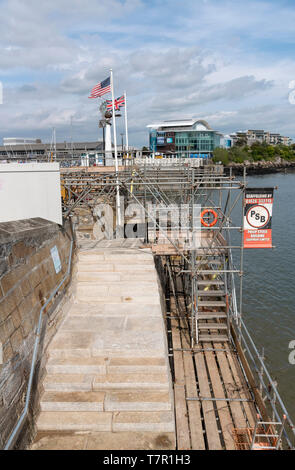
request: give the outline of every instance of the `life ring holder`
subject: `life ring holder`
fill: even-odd
[[[201,214],[201,224],[206,227],[211,227],[215,226],[218,220],[218,216],[217,212],[212,209],[204,209]],[[207,214],[211,214],[214,216],[214,220],[210,223],[208,223],[204,221],[204,216]]]

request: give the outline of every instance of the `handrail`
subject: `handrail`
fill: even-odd
[[[38,351],[40,340],[40,336],[43,324],[43,312],[49,303],[69,276],[71,271],[72,255],[74,239],[73,232],[74,229],[72,227],[72,236],[70,248],[69,258],[67,271],[66,273],[58,285],[51,294],[40,310],[38,324],[36,332],[36,336],[33,353],[31,364],[30,374],[28,384],[25,404],[24,409],[9,438],[3,450],[9,450],[15,441],[21,429],[28,412],[30,402],[32,386],[34,377],[36,363]]]
[[[275,384],[268,371],[263,359],[259,353],[251,336],[243,320],[240,318],[240,325],[237,318],[235,322],[231,324],[236,327],[238,333],[240,338],[240,345],[245,348],[244,351],[248,353],[249,357],[253,363],[254,369],[258,376],[257,379],[259,383],[262,387],[274,414],[278,421],[281,421],[280,412],[284,417],[286,414],[286,420],[293,435],[293,444],[287,434],[285,428],[283,434],[290,449],[295,449],[295,427],[287,411],[279,393]],[[257,359],[268,381],[267,385],[259,372],[259,370],[256,361]],[[280,405],[281,411],[277,410],[276,402]],[[275,402],[271,397],[271,392],[276,398]],[[252,347],[253,355],[250,349],[250,345]],[[242,328],[246,334],[243,334]]]

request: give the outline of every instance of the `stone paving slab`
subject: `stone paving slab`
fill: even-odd
[[[170,395],[168,392],[150,391],[136,390],[138,391],[130,392],[111,391],[106,392],[104,407],[105,407],[105,411],[168,411],[172,408]]]
[[[148,430],[152,432],[160,431],[161,432],[174,432],[174,413],[169,411],[162,411],[160,412],[120,412],[114,413],[113,420],[112,428],[113,432],[124,431],[139,431]]]
[[[40,414],[38,421],[38,431],[47,430],[57,430],[102,431],[112,431],[112,412],[65,412],[61,411],[49,412],[45,411]]]
[[[161,308],[159,304],[153,305],[142,305],[127,303],[116,302],[112,302],[105,304],[101,302],[95,303],[73,303],[73,304],[68,314],[69,317],[76,316],[108,316],[108,318],[112,316],[124,316],[143,315],[145,314],[149,316],[149,318],[155,317],[159,317],[161,314]]]
[[[131,373],[124,373],[118,374],[108,374],[105,376],[95,376],[93,384],[93,390],[118,389],[123,389],[127,390],[131,389],[150,390],[158,389],[161,390],[165,390],[169,389],[169,384],[167,375],[162,373],[158,374],[154,373],[145,374]]]
[[[101,357],[71,358],[54,358],[50,357],[47,363],[46,369],[49,374],[107,374],[107,362],[105,358]]]
[[[87,374],[83,373],[78,374],[54,374],[48,373],[44,379],[43,386],[45,391],[91,391],[93,388],[94,375]]]
[[[148,370],[152,372],[158,372],[165,373],[167,370],[167,362],[165,358],[153,357],[113,357],[109,359],[107,366],[107,371],[112,374],[121,373],[144,373]]]
[[[73,432],[39,432],[36,437],[35,441],[31,448],[31,450],[117,450],[175,450],[175,437],[174,433],[133,432],[118,432],[114,433],[108,432],[90,432],[81,434]]]
[[[41,408],[42,411],[69,411],[67,412],[76,411],[104,411],[105,392],[92,392],[94,391],[86,392],[50,392],[45,392],[42,397]]]

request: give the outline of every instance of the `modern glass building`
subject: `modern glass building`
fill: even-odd
[[[153,124],[147,126],[150,130],[150,148],[153,153],[159,153],[169,155],[175,155],[179,157],[195,157],[208,158],[212,156],[213,150],[221,145],[221,140],[223,136],[220,132],[213,130],[206,121],[189,119],[178,121],[166,121]]]

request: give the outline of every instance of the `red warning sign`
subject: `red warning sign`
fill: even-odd
[[[245,192],[244,215],[244,248],[272,248],[272,232],[271,225],[273,201],[273,188],[247,188]]]

